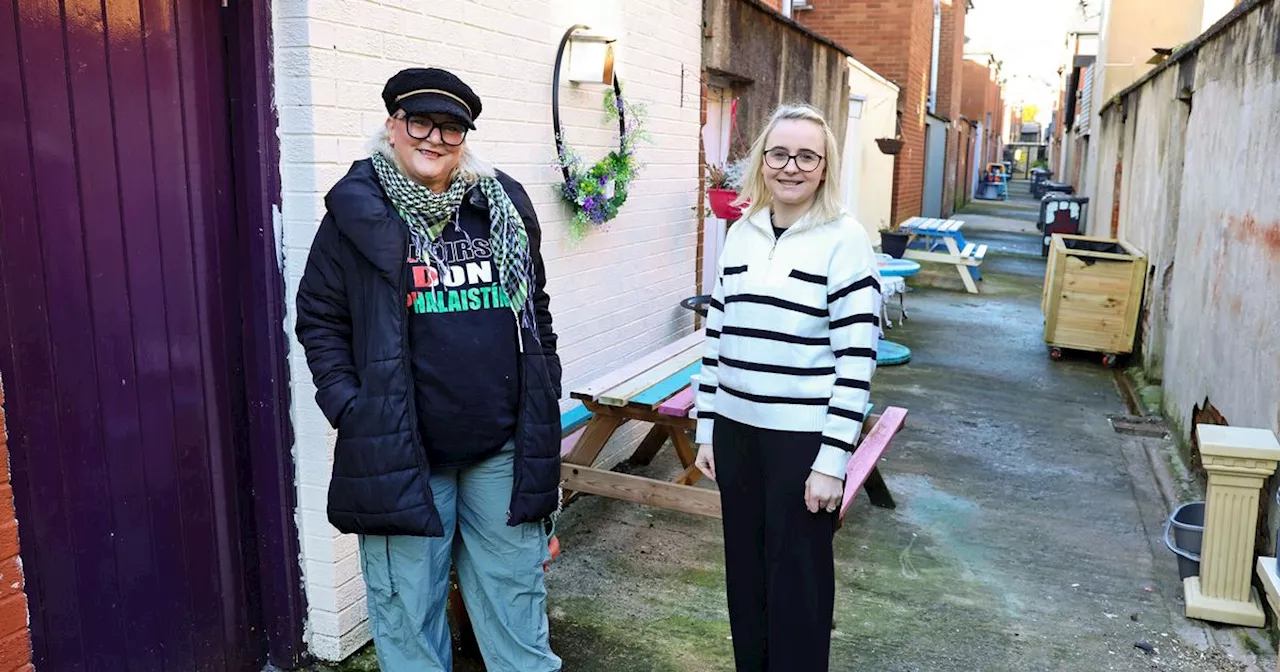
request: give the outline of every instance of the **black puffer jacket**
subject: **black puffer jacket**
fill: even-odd
[[[328,502],[329,521],[341,532],[384,535],[440,536],[444,533],[428,484],[430,470],[418,431],[407,329],[406,288],[408,229],[385,196],[369,159],[357,162],[326,196],[327,213],[314,240],[298,293],[296,333],[305,350],[317,390],[316,401],[338,435]],[[514,485],[508,525],[540,520],[555,510],[558,502],[560,424],[558,406],[561,374],[540,251],[541,232],[531,203],[521,184],[501,173],[497,176],[525,222],[535,267],[533,300],[538,334],[521,327],[521,388],[515,443]],[[463,200],[460,217],[488,220],[487,201],[476,187]]]

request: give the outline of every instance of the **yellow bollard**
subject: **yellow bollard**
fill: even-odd
[[[1184,579],[1184,593],[1187,617],[1205,620],[1260,628],[1266,621],[1260,598],[1251,584],[1258,503],[1261,489],[1280,461],[1280,442],[1270,430],[1200,425],[1197,432],[1203,465],[1208,473],[1208,486],[1199,576]]]

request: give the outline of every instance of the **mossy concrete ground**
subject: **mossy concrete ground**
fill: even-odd
[[[1035,207],[1016,201],[994,207],[1003,212],[964,214],[968,239],[990,245],[979,296],[964,293],[954,268],[930,268],[911,281],[910,320],[885,335],[913,349],[910,364],[879,369],[872,394],[876,405],[909,408],[907,426],[892,443],[881,468],[899,506],[895,511],[873,508],[861,495],[836,537],[837,594],[831,670],[847,671],[1207,670],[1274,669],[1265,646],[1253,654],[1237,644],[1233,660],[1215,642],[1235,639],[1236,628],[1210,628],[1181,617],[1181,587],[1173,557],[1160,542],[1167,503],[1161,499],[1142,440],[1114,433],[1105,416],[1126,410],[1110,374],[1093,355],[1052,362],[1043,343],[1040,299],[1043,264],[1033,226]],[[597,497],[583,497],[565,511],[558,526],[564,552],[547,570],[553,645],[571,671],[635,672],[732,670],[732,656],[724,590],[723,550],[719,521]],[[669,449],[640,473],[670,478],[679,468]],[[458,670],[482,669],[459,662]],[[1151,654],[1134,644],[1151,644]]]
[[[831,670],[1211,670],[1246,669],[1214,647],[1215,635],[1180,615],[1180,585],[1173,557],[1160,543],[1165,508],[1138,439],[1114,433],[1105,416],[1125,410],[1110,373],[1091,355],[1052,362],[1043,343],[1040,304],[1043,270],[1032,207],[1014,202],[1020,221],[991,215],[967,217],[987,225],[966,227],[969,240],[990,245],[981,295],[964,294],[954,269],[939,267],[922,272],[906,302],[911,319],[885,335],[913,349],[909,365],[879,369],[872,394],[877,405],[909,408],[908,425],[892,444],[881,467],[900,506],[892,511],[873,508],[861,497],[836,538],[837,594]],[[564,554],[549,570],[553,640],[569,671],[732,670],[719,522],[591,496],[568,508],[559,525]],[[678,469],[666,452],[645,473],[666,477]],[[1156,654],[1134,647],[1137,642],[1151,643]]]

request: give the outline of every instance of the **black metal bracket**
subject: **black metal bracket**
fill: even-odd
[[[578,31],[589,30],[589,26],[579,24],[571,27],[564,34],[559,44],[554,67],[553,80],[552,101],[553,125],[557,159],[563,161],[564,145],[560,117],[559,92],[562,62],[566,48],[573,35]],[[619,146],[621,150],[625,130],[625,115],[620,80],[614,72],[612,81],[618,113],[619,135]],[[567,166],[561,165],[562,171],[566,184],[570,183],[572,179]]]

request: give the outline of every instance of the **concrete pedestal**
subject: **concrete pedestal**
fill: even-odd
[[[1250,584],[1254,560],[1253,552],[1260,490],[1280,460],[1280,443],[1269,430],[1200,425],[1198,431],[1201,458],[1208,475],[1208,485],[1200,575],[1183,581],[1187,616],[1211,621],[1255,627],[1264,625],[1265,617],[1259,597]]]
[[[1267,601],[1271,608],[1273,613],[1280,617],[1280,576],[1277,572],[1277,559],[1273,557],[1259,557],[1256,566],[1256,572],[1262,582]],[[1277,672],[1280,672],[1280,656],[1277,658]]]

